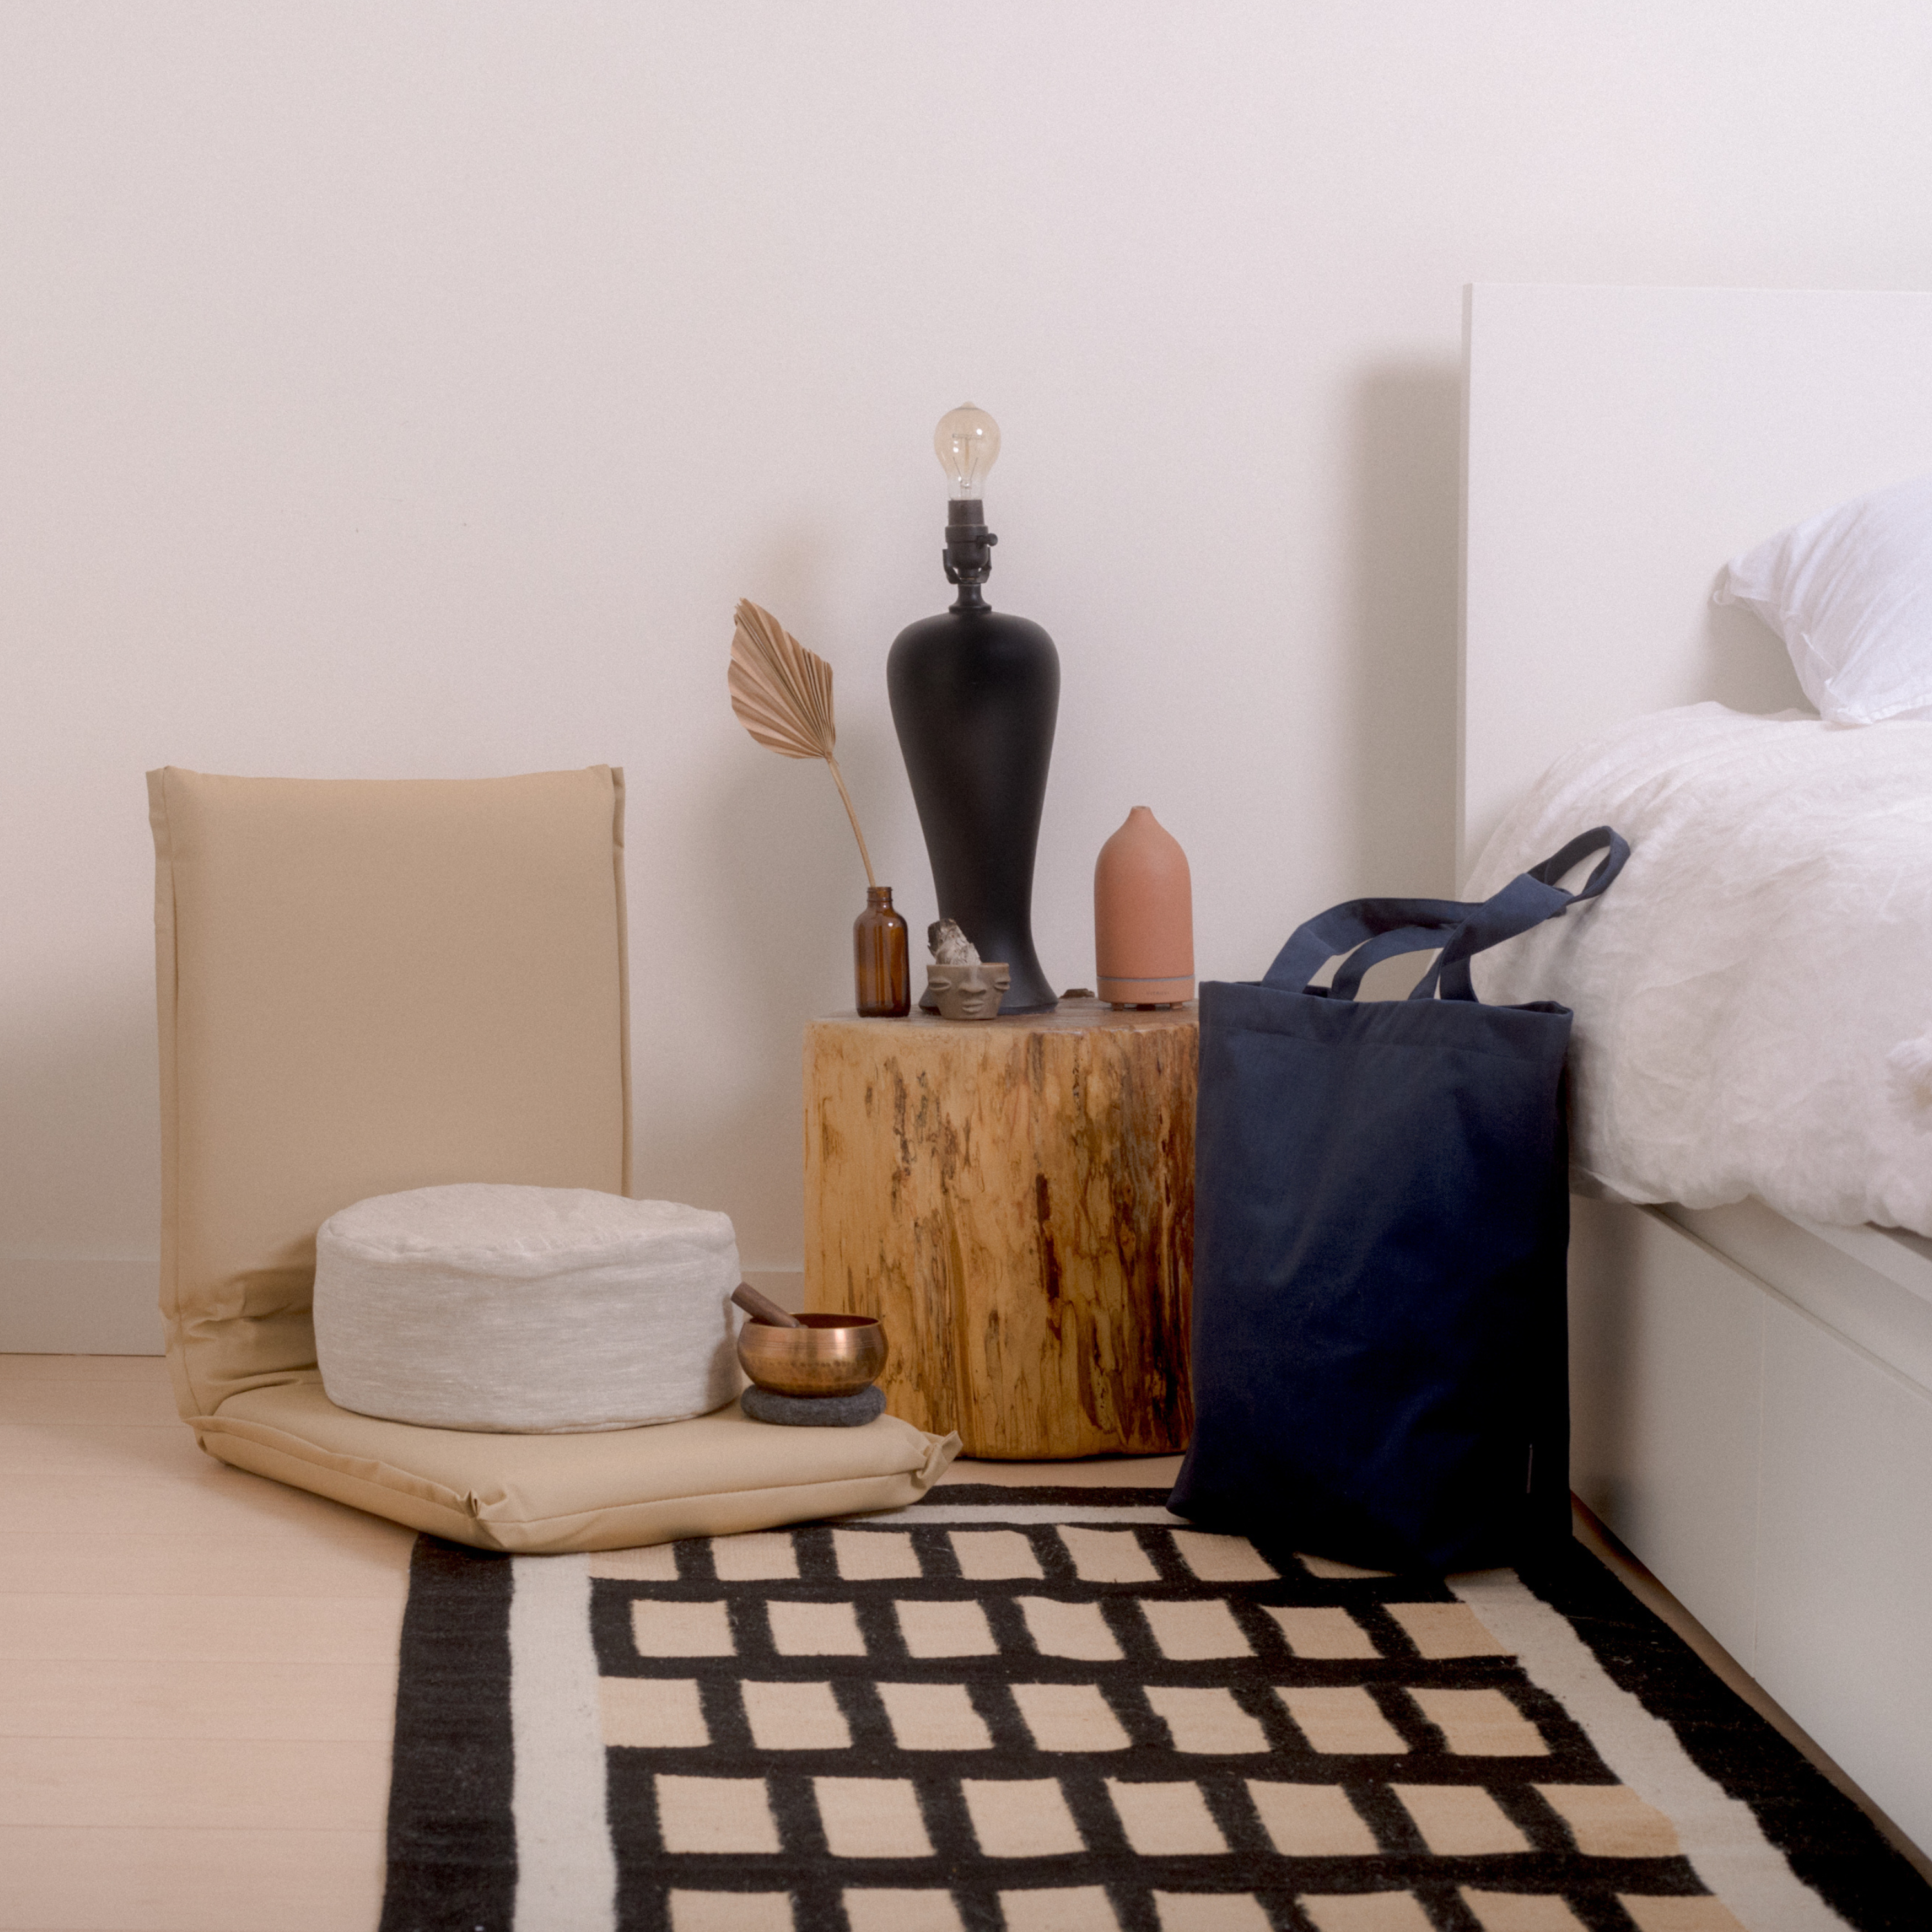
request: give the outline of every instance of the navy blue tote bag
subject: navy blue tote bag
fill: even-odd
[[[1569,1532],[1566,1275],[1569,1196],[1563,1075],[1572,1014],[1552,1002],[1499,1008],[1477,1000],[1468,964],[1474,955],[1603,892],[1628,857],[1626,842],[1606,826],[1586,833],[1484,903],[1378,899],[1341,904],[1298,929],[1260,983],[1204,983],[1201,992],[1192,1357],[1196,1426],[1169,1507],[1204,1525],[1376,1569],[1456,1570],[1514,1562]],[[1439,956],[1406,1001],[1355,1001],[1362,974],[1379,958],[1439,947]],[[1594,852],[1604,854],[1580,892],[1556,882]],[[1336,955],[1346,955],[1327,988],[1309,982]]]

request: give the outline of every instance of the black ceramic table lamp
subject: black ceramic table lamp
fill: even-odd
[[[995,537],[986,527],[980,487],[1000,448],[999,429],[990,416],[968,404],[940,419],[934,445],[952,485],[944,558],[946,578],[959,591],[950,610],[910,625],[895,639],[886,665],[890,703],[932,864],[940,917],[956,920],[985,962],[1006,963],[1012,975],[1001,1014],[1047,1011],[1058,1002],[1036,958],[1030,927],[1030,898],[1038,836],[1054,731],[1060,682],[1058,654],[1049,634],[1033,622],[992,610],[982,595]]]

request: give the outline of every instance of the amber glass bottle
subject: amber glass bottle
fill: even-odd
[[[890,887],[869,886],[866,909],[855,922],[854,930],[856,1011],[861,1017],[902,1017],[909,1013],[910,1004],[908,928],[904,919],[893,908]]]

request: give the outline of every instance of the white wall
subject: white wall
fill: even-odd
[[[882,662],[896,629],[944,602],[933,421],[969,394],[999,417],[1006,445],[987,499],[1001,542],[990,594],[1054,632],[1065,682],[1036,905],[1041,958],[1058,984],[1090,983],[1092,858],[1130,805],[1150,803],[1192,856],[1203,976],[1253,976],[1298,919],[1354,892],[1448,890],[1451,873],[1459,289],[1470,278],[1923,286],[1932,282],[1932,15],[1917,4],[344,4],[46,2],[0,12],[0,1347],[149,1346],[157,1178],[146,766],[297,775],[475,775],[613,760],[628,768],[640,1186],[730,1211],[752,1266],[798,1264],[800,1024],[850,1000],[848,932],[864,881],[826,774],[754,748],[724,698],[731,604],[750,594],[836,666],[843,758],[875,854],[917,930],[932,892],[885,701]]]

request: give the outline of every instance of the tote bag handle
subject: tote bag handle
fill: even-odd
[[[1330,958],[1346,953],[1326,997],[1353,1000],[1366,971],[1380,960],[1406,952],[1440,947],[1439,955],[1408,998],[1476,1000],[1469,963],[1472,956],[1600,894],[1618,876],[1630,855],[1628,842],[1607,826],[1583,833],[1482,903],[1393,898],[1350,902],[1332,908],[1298,929],[1277,956],[1261,983],[1282,990],[1304,994],[1315,973]],[[1570,893],[1555,883],[1585,857],[1599,850],[1605,854],[1580,890]]]

